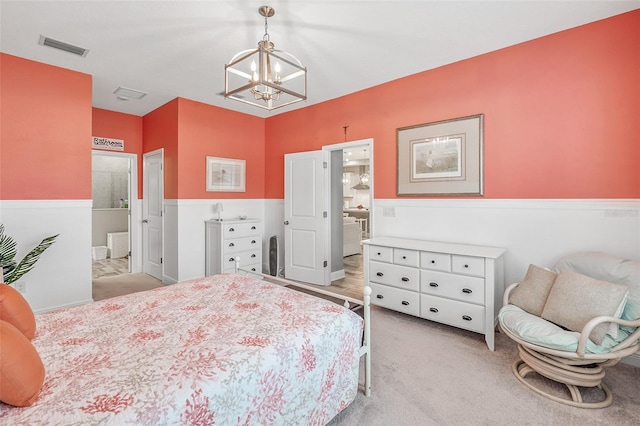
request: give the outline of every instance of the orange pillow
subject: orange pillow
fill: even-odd
[[[10,286],[5,284],[0,284],[0,320],[6,321],[12,324],[26,336],[30,340],[34,338],[36,326],[35,316],[29,304],[26,300],[17,290]]]
[[[45,375],[43,364],[35,348],[22,332],[8,322],[0,320],[0,384],[0,400],[10,405],[23,407],[32,405],[36,398],[43,384]]]

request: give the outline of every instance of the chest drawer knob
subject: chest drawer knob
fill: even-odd
[[[407,277],[403,277],[400,279],[404,282],[408,282],[409,280],[409,278]]]
[[[434,282],[430,282],[429,285],[431,287],[437,287],[439,286],[438,283]]]
[[[435,260],[431,260],[431,263],[434,264],[437,262]]]
[[[381,252],[377,252],[377,256],[381,256]]]
[[[230,247],[234,247],[234,243],[229,243],[228,247],[229,246]]]
[[[256,240],[252,240],[251,243],[251,244],[255,244],[256,242]]]
[[[252,225],[251,230],[256,230],[256,228],[257,227],[253,226]]]
[[[407,306],[411,304],[407,301],[402,301],[401,304],[405,306]]]
[[[470,265],[466,264],[465,263],[464,268],[469,268],[469,266]]]
[[[379,277],[382,277],[384,274],[382,272],[378,272],[375,274]]]
[[[252,254],[251,257],[254,258],[256,257],[256,254]]]
[[[438,313],[438,309],[437,308],[433,308],[433,307],[429,309],[431,311],[429,312]]]
[[[379,294],[376,296],[378,299],[382,299],[385,297],[383,295]]]
[[[470,294],[472,293],[472,290],[468,288],[463,288],[462,291],[463,293]]]
[[[235,260],[235,258],[231,257],[230,259],[229,257],[229,262],[234,262]]]
[[[467,315],[463,315],[462,318],[463,320],[468,321],[472,321],[472,317]]]
[[[402,256],[402,259],[405,260],[406,260],[406,256]]]
[[[256,271],[256,268],[254,268],[250,269],[254,272]]]
[[[229,228],[229,232],[233,232],[236,230],[233,228]]]

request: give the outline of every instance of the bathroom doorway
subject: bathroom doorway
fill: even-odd
[[[137,202],[137,156],[133,154],[92,151],[92,278],[94,279],[124,274],[132,272],[132,236],[134,232],[131,219],[133,211]]]

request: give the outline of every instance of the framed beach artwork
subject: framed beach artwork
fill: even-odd
[[[246,160],[233,159],[214,157],[206,157],[206,191],[229,192],[245,192],[246,184]]]
[[[426,195],[431,196],[483,196],[483,114],[471,116],[412,126],[397,129],[397,195],[402,196]]]

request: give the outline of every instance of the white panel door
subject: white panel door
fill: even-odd
[[[163,222],[162,218],[163,202],[163,171],[162,169],[163,157],[162,151],[158,151],[144,155],[143,192],[143,271],[148,274],[162,281],[163,273],[162,259],[163,255]]]
[[[323,151],[312,151],[285,155],[285,210],[284,214],[285,266],[285,278],[293,280],[322,285],[330,285],[330,276],[328,264],[328,224],[326,203],[326,188],[327,170]]]

